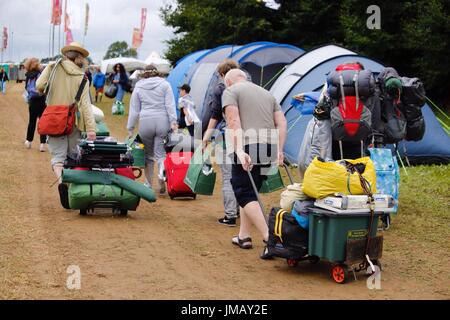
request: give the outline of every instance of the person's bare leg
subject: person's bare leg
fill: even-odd
[[[59,178],[59,183],[62,183],[62,178],[63,164],[61,163],[57,163],[53,165],[53,170],[57,178]]]
[[[248,219],[258,230],[261,234],[264,240],[267,241],[268,239],[268,226],[259,204],[257,201],[252,201],[245,206],[241,212],[241,227],[242,225],[242,213],[245,213],[246,218],[244,219]]]
[[[250,230],[251,222],[247,216],[245,211],[242,207],[238,207],[240,208],[240,222],[239,239],[243,239],[249,237],[250,235]]]

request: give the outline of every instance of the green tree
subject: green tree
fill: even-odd
[[[450,52],[450,0],[411,0],[407,1],[395,0],[386,1],[358,0],[327,1],[321,0],[280,0],[281,6],[279,10],[270,10],[259,0],[176,0],[177,5],[168,5],[161,9],[161,15],[166,25],[174,27],[175,37],[169,40],[166,57],[174,63],[188,53],[225,44],[243,44],[255,41],[270,41],[293,44],[306,50],[316,46],[331,43],[339,44],[395,68],[404,76],[418,76],[423,80],[429,95],[450,106],[450,60],[447,56]],[[368,5],[377,4],[381,10],[381,29],[368,30],[366,23],[369,16],[366,12]]]
[[[137,56],[137,52],[134,48],[130,48],[127,43],[126,41],[116,41],[110,45],[104,57],[104,59],[108,59],[120,57],[132,57],[136,58]]]

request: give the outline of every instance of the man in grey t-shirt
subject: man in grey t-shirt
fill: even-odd
[[[227,151],[233,151],[237,162],[233,163],[231,181],[236,198],[241,209],[241,221],[239,235],[232,239],[232,243],[244,249],[250,249],[252,245],[250,234],[250,225],[254,224],[263,237],[265,243],[268,239],[268,227],[262,211],[258,203],[256,194],[252,186],[248,173],[250,171],[257,189],[260,189],[266,176],[261,173],[262,167],[270,167],[270,163],[275,161],[281,166],[284,160],[283,149],[286,138],[287,126],[285,117],[274,97],[266,90],[248,81],[245,73],[238,69],[233,69],[227,73],[224,80],[227,88],[223,93],[222,102],[227,124]],[[260,258],[270,258],[266,247]]]

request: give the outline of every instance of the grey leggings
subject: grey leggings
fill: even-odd
[[[144,145],[146,168],[145,172],[147,183],[151,186],[154,167],[154,162],[156,161],[158,168],[158,173],[162,173],[163,168],[163,163],[166,154],[165,152],[163,140],[167,135],[170,128],[170,125],[168,117],[160,116],[155,116],[155,117],[140,119],[139,124],[139,133]]]

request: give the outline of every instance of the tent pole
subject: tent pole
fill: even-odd
[[[264,70],[264,66],[263,68],[262,66],[261,71],[260,86],[263,86],[263,80]]]

